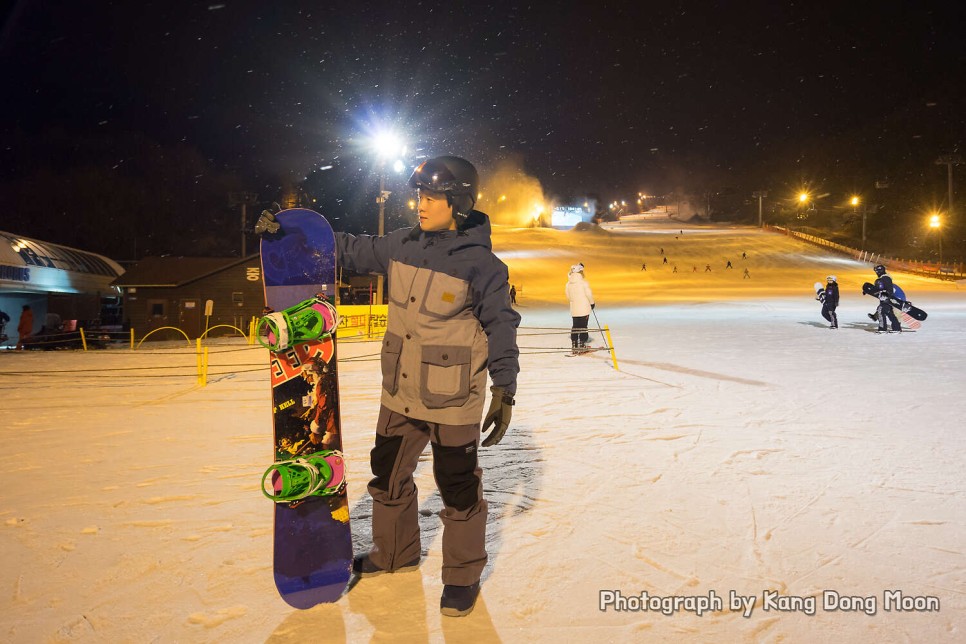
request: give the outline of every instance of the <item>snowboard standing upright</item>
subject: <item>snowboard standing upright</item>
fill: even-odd
[[[280,211],[275,217],[279,229],[262,236],[260,251],[266,304],[278,324],[259,324],[259,334],[267,337],[270,354],[274,438],[273,445],[274,465],[267,470],[262,482],[263,493],[276,501],[274,523],[274,578],[280,596],[293,607],[305,609],[324,602],[335,602],[345,591],[351,575],[352,545],[342,452],[335,333],[336,246],[332,228],[320,214],[303,208]],[[321,334],[316,322],[330,327]]]

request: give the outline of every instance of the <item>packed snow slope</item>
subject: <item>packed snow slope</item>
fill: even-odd
[[[815,280],[824,282],[828,274],[836,274],[845,297],[852,288],[861,289],[861,283],[875,279],[870,266],[787,236],[752,228],[686,224],[666,220],[616,224],[565,231],[550,229],[496,229],[494,249],[510,267],[510,281],[523,290],[527,304],[559,305],[562,297],[561,276],[574,263],[583,262],[596,295],[609,305],[646,305],[685,302],[709,302],[808,295]],[[920,292],[919,284],[930,284],[935,281],[903,275],[901,281],[911,297]],[[942,291],[956,291],[955,285],[937,286]]]
[[[648,222],[589,232],[495,228],[494,247],[509,266],[523,318],[519,390],[511,428],[501,445],[482,450],[490,558],[476,611],[462,619],[440,617],[440,503],[427,453],[418,472],[424,560],[418,572],[364,579],[337,603],[297,612],[277,598],[271,575],[272,511],[257,486],[271,453],[267,352],[236,340],[210,341],[211,377],[206,388],[195,383],[193,351],[175,343],[129,351],[0,353],[4,421],[0,435],[0,639],[11,642],[260,642],[264,641],[445,642],[679,641],[684,642],[954,642],[966,640],[963,473],[966,294],[958,285],[896,273],[893,277],[930,317],[914,333],[876,335],[867,316],[876,302],[860,294],[861,283],[872,279],[871,267],[789,238],[753,229]],[[359,552],[369,543],[372,503],[364,489],[379,397],[379,343],[342,341],[339,365],[353,532]],[[611,331],[619,372],[607,351],[567,358],[569,317],[563,295],[568,268],[582,261],[597,300],[596,314]],[[827,330],[811,285],[837,274],[841,285],[840,330]]]

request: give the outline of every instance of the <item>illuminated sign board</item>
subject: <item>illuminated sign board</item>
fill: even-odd
[[[557,206],[553,208],[551,225],[556,228],[571,228],[581,222],[590,221],[594,212],[592,204],[585,206]]]

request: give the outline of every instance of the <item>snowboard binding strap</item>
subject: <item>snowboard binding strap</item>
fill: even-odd
[[[343,489],[345,482],[344,461],[340,453],[332,450],[324,450],[299,458],[275,463],[268,468],[262,478],[262,492],[268,498],[277,503],[290,503],[302,500],[310,496],[329,496],[337,494]],[[267,480],[271,486],[266,486]]]
[[[335,307],[321,295],[279,312],[274,312],[262,317],[256,330],[256,336],[260,344],[273,352],[283,351],[300,343],[318,340],[334,333],[341,320]]]

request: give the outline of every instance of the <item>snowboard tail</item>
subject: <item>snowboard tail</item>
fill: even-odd
[[[274,580],[280,596],[291,606],[301,609],[338,600],[347,588],[351,572],[352,546],[341,435],[335,330],[336,249],[334,235],[327,221],[319,214],[305,209],[290,209],[276,214],[279,229],[263,236],[260,246],[266,305],[270,310],[258,326],[259,341],[270,350],[274,462],[262,478],[262,493],[274,501]]]

